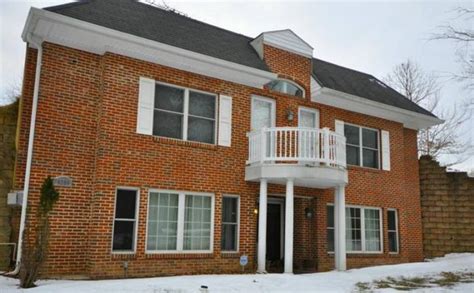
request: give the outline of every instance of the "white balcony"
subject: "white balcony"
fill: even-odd
[[[288,178],[294,179],[295,186],[301,186],[317,188],[328,188],[347,184],[346,155],[345,137],[326,128],[322,129],[297,127],[271,127],[248,133],[249,145],[249,155],[246,170],[246,180],[258,182],[262,179],[266,179],[268,183],[285,184]]]

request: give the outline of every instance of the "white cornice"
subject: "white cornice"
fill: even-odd
[[[263,44],[266,44],[276,48],[309,58],[312,58],[313,52],[313,48],[306,42],[292,31],[289,29],[282,30],[263,32],[252,41],[250,43],[255,49],[263,60]]]
[[[22,34],[23,41],[27,42],[27,35],[33,35],[45,41],[97,54],[102,54],[110,52],[175,68],[249,86],[259,88],[270,81],[277,78],[276,74],[187,50],[107,28],[41,9],[31,8]]]
[[[431,116],[411,111],[388,105],[345,93],[335,90],[323,87],[316,90],[312,90],[311,99],[314,102],[346,110],[380,118],[401,123],[407,128],[419,130],[443,123],[444,121],[436,117]]]

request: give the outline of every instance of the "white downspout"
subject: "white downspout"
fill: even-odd
[[[28,33],[27,40],[27,44],[30,43],[36,46],[38,51],[37,56],[34,87],[32,107],[27,153],[27,157],[22,204],[20,223],[16,261],[15,269],[7,274],[10,275],[15,275],[19,273],[22,255],[23,237],[25,228],[26,216],[31,169],[33,152],[33,147],[35,131],[36,118],[38,101],[40,82],[43,49],[42,48],[42,40],[34,40],[34,36]]]

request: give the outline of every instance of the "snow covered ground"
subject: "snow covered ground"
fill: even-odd
[[[474,253],[465,253],[463,254],[450,254],[445,257],[434,259],[428,262],[381,266],[359,269],[355,269],[344,272],[333,272],[295,275],[279,274],[253,275],[208,275],[129,279],[88,281],[48,280],[38,282],[38,287],[26,290],[23,292],[40,293],[49,293],[54,292],[75,293],[79,292],[92,293],[112,292],[116,293],[125,292],[170,293],[200,292],[201,285],[207,285],[209,292],[345,292],[354,292],[358,290],[355,283],[362,282],[370,282],[388,277],[424,277],[437,276],[443,272],[474,273]],[[416,289],[415,292],[474,292],[474,283],[460,283],[451,287],[444,287]],[[0,293],[15,292],[22,292],[18,287],[18,280],[4,277],[0,277]],[[393,292],[393,289],[376,289],[375,292]]]

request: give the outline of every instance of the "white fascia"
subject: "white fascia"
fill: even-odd
[[[245,85],[258,88],[262,88],[267,83],[277,78],[276,74],[228,61],[183,49],[129,34],[48,11],[36,8],[31,8],[21,37],[26,41],[26,37],[30,32],[39,37],[44,41],[53,43],[101,55],[106,52],[110,52],[195,73]]]
[[[407,128],[417,130],[423,129],[443,123],[444,120],[431,116],[407,110],[377,102],[335,90],[324,87],[312,90],[311,94],[311,100],[314,102],[354,112],[372,116],[401,123]]]

